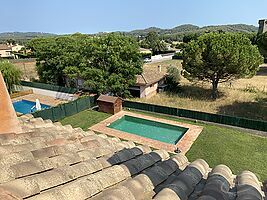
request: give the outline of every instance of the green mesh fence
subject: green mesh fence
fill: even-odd
[[[53,118],[50,117],[53,116],[52,111],[52,109],[45,109],[47,110],[43,110],[38,112],[33,113],[33,116],[36,117],[40,117],[44,119],[44,120],[48,119],[52,119],[50,120],[54,121]]]
[[[202,112],[176,108],[150,104],[145,103],[135,102],[125,100],[123,103],[123,107],[153,112],[166,114],[176,116],[194,119],[222,124],[234,126],[251,129],[263,131],[267,131],[267,121],[263,121],[250,119],[236,117],[216,114]]]
[[[68,116],[70,116],[92,107],[96,104],[96,97],[94,96],[86,96],[88,97],[83,97],[73,101],[53,107],[44,110],[38,111],[34,113],[33,114],[34,117],[40,117],[44,119],[50,119],[53,121],[57,121],[62,119]]]
[[[74,101],[63,105],[65,109],[66,116],[70,116],[76,114],[78,112],[77,109],[77,104],[76,106],[77,102],[78,101]]]
[[[55,121],[62,119],[66,117],[66,114],[64,105],[58,105],[58,106],[51,108],[52,112],[52,119],[50,120]],[[40,112],[42,112],[41,110]]]
[[[88,108],[88,106],[89,108],[91,104],[90,99],[92,98],[80,98],[82,99],[78,99],[76,102],[77,110],[77,112],[80,112]]]

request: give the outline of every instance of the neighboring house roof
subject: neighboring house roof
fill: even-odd
[[[157,82],[165,78],[166,77],[166,73],[162,72],[159,72],[158,69],[146,68],[145,69],[144,67],[143,72],[141,75],[137,75],[136,78],[136,85],[149,85]]]
[[[11,46],[10,46],[6,44],[0,44],[0,50],[11,50],[12,49]]]
[[[105,95],[100,95],[97,100],[98,101],[100,101],[112,103],[116,102],[119,98],[120,100],[120,97],[117,97]]]
[[[235,176],[226,165],[219,165],[211,169],[207,163],[201,158],[190,163],[183,154],[170,155],[165,150],[152,150],[146,146],[140,146],[128,141],[122,141],[117,138],[96,134],[91,131],[84,131],[79,128],[73,128],[69,125],[63,126],[59,123],[53,123],[49,120],[43,120],[39,118],[32,118],[32,115],[25,115],[19,118],[24,133],[18,134],[6,134],[0,135],[0,199],[11,200],[19,199],[36,200],[82,200],[86,199],[99,200],[111,199],[122,200],[152,199],[159,200],[173,200],[196,199],[200,200],[247,199],[259,200],[264,198],[261,184],[253,172],[245,171]]]

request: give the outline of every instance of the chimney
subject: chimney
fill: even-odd
[[[162,69],[161,70],[161,65],[158,65],[158,72],[161,73]]]
[[[17,118],[17,116],[12,104],[12,102],[8,93],[3,77],[1,71],[0,74],[0,134],[19,133],[23,132],[20,126],[19,121]]]
[[[267,32],[267,19],[261,19],[263,20],[259,20],[259,26],[258,33],[261,34]]]

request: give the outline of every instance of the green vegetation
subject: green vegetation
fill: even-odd
[[[236,79],[248,77],[249,78],[253,77],[259,69],[259,65],[263,63],[263,59],[257,47],[252,45],[249,39],[242,34],[232,33],[208,33],[201,36],[197,40],[193,40],[187,44],[183,52],[183,62],[184,76],[190,80],[194,80],[211,82],[212,86],[212,98],[216,99],[218,95],[218,84]]]
[[[0,43],[5,43],[11,40],[12,41],[14,41],[16,43],[23,44],[27,44],[30,40],[34,38],[47,37],[55,36],[56,34],[47,33],[37,32],[6,32],[4,33],[0,33]]]
[[[182,122],[202,126],[203,130],[199,137],[194,143],[189,151],[186,155],[190,161],[193,161],[200,158],[205,159],[211,167],[221,164],[224,164],[230,167],[233,173],[237,174],[244,170],[250,170],[256,174],[261,181],[267,179],[267,169],[265,165],[267,161],[266,153],[267,151],[267,138],[249,134],[249,131],[246,131],[229,128],[198,122],[196,123],[191,121],[169,116],[148,112],[132,111],[146,115]],[[63,125],[71,124],[74,127],[80,127],[84,130],[86,130],[91,126],[107,118],[112,115],[104,113],[88,110],[87,110],[66,118],[60,121]]]
[[[118,34],[108,34],[95,37],[91,37],[87,35],[80,34],[76,34],[71,36],[65,36],[48,38],[34,39],[29,45],[35,54],[37,59],[37,67],[39,76],[41,82],[59,85],[64,85],[64,76],[66,76],[74,81],[78,78],[81,78],[85,80],[84,85],[90,88],[92,92],[100,94],[109,92],[115,95],[121,96],[125,96],[129,95],[128,87],[136,82],[136,75],[142,73],[142,62],[141,55],[139,52],[139,46],[136,40],[132,38]],[[71,85],[72,87],[76,84]]]
[[[267,60],[267,32],[266,32],[262,34],[259,34],[257,37],[257,43],[261,52],[265,59],[266,62]]]
[[[160,39],[157,33],[153,31],[151,32],[149,32],[145,38],[145,39],[141,41],[140,45],[142,46],[140,47],[151,49],[153,53],[153,55],[156,55],[160,53],[161,52],[165,51],[167,49],[166,46],[165,42],[161,40]]]
[[[176,90],[180,87],[179,86],[181,79],[181,73],[180,69],[174,66],[169,66],[167,69],[167,74],[168,74],[166,78],[166,82],[169,86],[170,91],[178,91]]]
[[[266,80],[267,72],[267,65],[260,65],[260,69],[255,76],[249,79],[238,79],[233,81],[220,84],[218,89],[219,91],[219,95],[216,101],[210,98],[211,91],[210,84],[205,82],[190,82],[182,76],[179,86],[179,90],[176,92],[169,92],[159,93],[150,98],[135,98],[131,100],[135,101],[160,105],[192,110],[233,116],[267,121],[267,84]],[[158,63],[146,63],[143,68],[157,70],[158,65],[161,65],[162,71],[166,73],[168,66],[174,66],[181,70],[182,70],[182,60],[169,60]]]
[[[155,27],[151,27],[146,29],[138,30],[134,30],[125,34],[127,34],[135,36],[138,36],[145,37],[149,32],[154,31],[158,33],[161,39],[173,41],[183,41],[184,36],[190,35],[193,34],[197,34],[199,35],[208,32],[214,32],[218,31],[229,32],[233,32],[252,33],[256,33],[258,29],[257,27],[250,25],[243,24],[225,25],[209,26],[199,27],[194,25],[188,24],[184,24],[186,25],[181,25],[173,28],[171,29],[163,29]]]
[[[7,61],[3,61],[1,62],[0,63],[0,71],[2,74],[7,87],[9,93],[12,93],[13,89],[13,85],[15,84],[19,84],[20,83],[21,75],[21,71],[18,69],[11,63]]]
[[[76,114],[65,118],[59,121],[64,125],[68,125],[69,124],[73,126],[71,127],[79,127],[86,131],[90,127],[93,125],[98,123],[111,116],[110,114],[99,112],[90,110],[86,110]]]
[[[267,170],[266,166],[267,160],[266,154],[267,150],[267,138],[250,134],[249,135],[249,131],[243,131],[235,129],[206,124],[199,122],[195,123],[191,121],[169,116],[146,112],[142,112],[138,111],[138,113],[171,120],[202,126],[203,130],[186,155],[190,161],[193,161],[200,158],[204,159],[208,162],[211,167],[215,167],[215,166],[220,164],[224,164],[230,167],[233,173],[237,174],[244,170],[250,170],[256,174],[260,180],[267,180]]]

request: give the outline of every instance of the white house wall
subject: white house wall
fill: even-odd
[[[154,83],[156,84],[153,84],[149,86],[140,86],[140,98],[148,98],[156,94],[157,93],[158,83]]]
[[[77,97],[76,97],[72,94],[60,92],[48,90],[37,88],[25,86],[15,86],[15,88],[17,91],[32,90],[34,94],[38,94],[52,97],[56,99],[61,99],[65,100],[70,101],[77,99]]]

